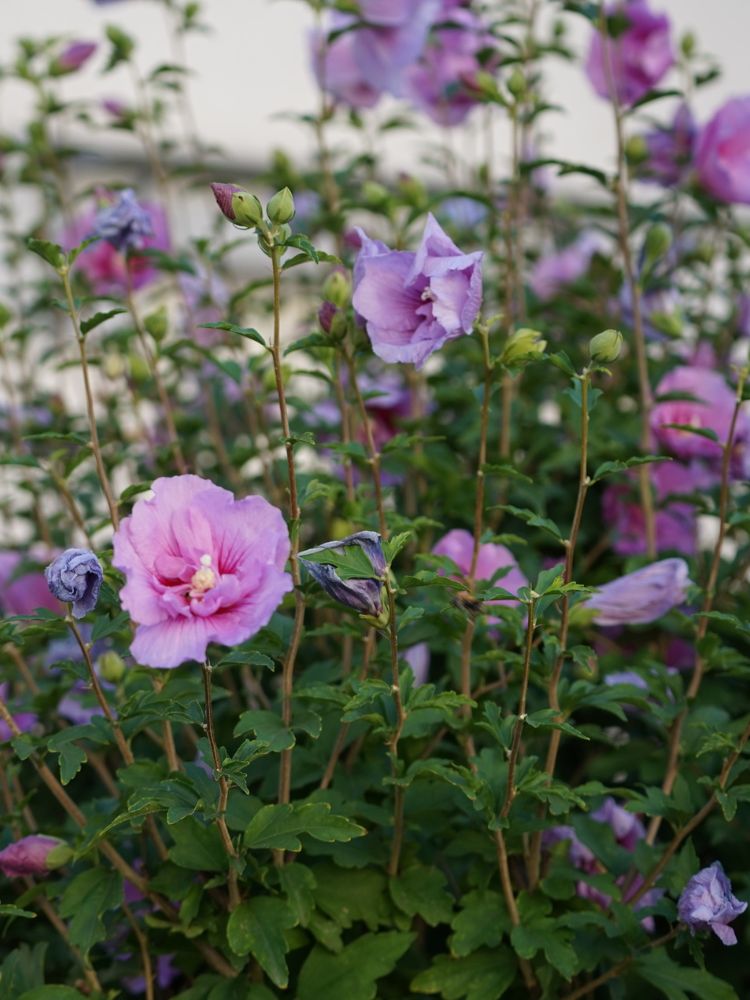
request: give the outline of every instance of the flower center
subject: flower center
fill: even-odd
[[[435,295],[430,286],[426,286],[423,290],[420,297],[422,301],[435,301]]]
[[[211,568],[212,558],[210,554],[205,554],[200,557],[201,567],[194,573],[190,580],[191,588],[190,596],[199,596],[211,589],[215,586],[217,581],[215,571]]]

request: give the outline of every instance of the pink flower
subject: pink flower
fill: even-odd
[[[528,580],[520,569],[514,556],[505,546],[492,543],[485,543],[480,546],[476,567],[475,580],[489,581],[502,569],[509,568],[509,572],[497,577],[497,586],[512,592],[517,592],[520,588],[528,585]],[[464,575],[470,574],[473,548],[473,536],[466,529],[452,529],[433,548],[433,554],[446,556],[452,560]],[[493,604],[505,603],[508,599],[487,602]]]
[[[719,109],[699,133],[695,149],[695,164],[700,182],[713,196],[724,202],[750,204],[750,96],[730,100]]]
[[[72,852],[65,842],[57,838],[40,834],[34,834],[22,838],[4,848],[0,853],[0,869],[7,878],[33,875],[44,876],[51,870],[64,864],[72,857]]]
[[[152,667],[173,668],[189,660],[203,661],[210,641],[232,646],[245,641],[266,624],[286,593],[292,589],[291,577],[283,571],[290,548],[288,530],[279,510],[257,495],[236,501],[231,493],[198,476],[185,475],[158,479],[152,484],[153,497],[137,501],[131,516],[124,520],[114,537],[113,565],[126,574],[127,581],[121,592],[121,604],[139,625],[130,651],[138,662]]]
[[[550,253],[539,258],[533,269],[528,283],[535,294],[543,302],[555,297],[562,288],[575,282],[585,276],[595,253],[603,249],[604,239],[600,234],[593,232],[585,232],[580,237],[560,251]]]
[[[50,68],[53,75],[62,75],[74,72],[81,68],[89,59],[97,49],[97,44],[93,42],[78,41],[69,43],[53,61]]]
[[[615,37],[604,38],[598,29],[592,37],[585,67],[589,80],[599,96],[609,100],[611,96],[608,63],[610,64],[612,81],[619,103],[625,106],[631,106],[643,97],[659,83],[674,63],[670,34],[670,22],[666,15],[653,13],[644,0],[629,0],[629,2],[619,2],[606,8],[607,17],[619,16],[627,22],[627,28]],[[609,50],[608,58],[605,47]]]
[[[735,402],[735,394],[721,374],[711,369],[693,365],[686,365],[675,368],[661,379],[656,388],[656,397],[677,393],[695,398],[669,400],[655,404],[651,414],[651,427],[662,445],[674,454],[684,459],[697,458],[718,459],[728,438]],[[669,426],[673,424],[712,432],[717,436],[717,441],[692,432]],[[738,438],[745,437],[746,419],[738,423]]]
[[[101,239],[84,249],[74,265],[80,270],[96,295],[123,295],[128,289],[128,276],[133,289],[139,289],[153,282],[159,275],[158,270],[148,258],[132,252],[127,258],[105,239]],[[169,251],[170,243],[166,215],[160,206],[145,202],[142,206],[150,220],[152,234],[142,236],[141,248]],[[69,250],[78,245],[90,236],[97,224],[98,212],[92,211],[79,216],[64,232],[61,241],[64,249]]]

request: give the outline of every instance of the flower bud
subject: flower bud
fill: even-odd
[[[109,350],[102,356],[101,365],[101,369],[108,378],[112,379],[116,379],[124,375],[125,367],[123,356],[117,351],[113,350]]]
[[[645,240],[644,249],[645,258],[648,263],[652,263],[659,260],[667,253],[671,246],[672,242],[672,236],[670,230],[664,225],[657,224],[652,226],[649,230]]]
[[[45,569],[45,576],[50,591],[58,600],[72,605],[72,613],[75,618],[81,618],[94,609],[97,602],[103,577],[102,567],[94,553],[86,549],[71,548],[66,550]]]
[[[44,876],[50,871],[63,865],[73,856],[73,852],[66,843],[58,838],[39,834],[33,834],[25,837],[9,845],[0,852],[0,869],[6,877],[35,876]]]
[[[295,214],[295,208],[294,199],[292,193],[288,187],[284,187],[271,198],[267,205],[267,214],[269,219],[273,224],[280,225],[286,224],[292,220]]]
[[[621,332],[613,329],[608,329],[594,336],[589,343],[589,351],[592,362],[600,364],[606,364],[615,361],[619,356],[622,348],[623,338]]]
[[[367,181],[362,185],[361,195],[363,204],[366,208],[377,211],[385,208],[389,201],[390,197],[388,189],[381,184],[373,181]]]
[[[125,664],[121,656],[115,650],[109,650],[101,655],[98,659],[96,665],[98,672],[103,679],[112,683],[119,683],[125,672]]]
[[[135,383],[140,384],[148,381],[151,375],[147,361],[142,355],[131,351],[128,355],[128,363],[131,377]]]
[[[647,160],[649,155],[648,145],[644,137],[640,135],[633,135],[626,142],[625,149],[626,157],[629,163],[633,165],[641,164]]]
[[[351,298],[351,283],[347,275],[342,270],[335,270],[325,281],[322,288],[323,299],[330,300],[330,302],[340,309],[344,309],[349,306]]]
[[[168,319],[166,307],[163,305],[156,310],[144,318],[144,327],[157,343],[162,341],[166,335],[168,330]]]
[[[526,80],[521,70],[516,67],[511,74],[507,82],[508,89],[515,99],[519,99],[525,94],[526,88]]]
[[[226,218],[238,225],[252,228],[263,223],[263,216],[262,207],[258,198],[236,185],[227,183],[212,183],[211,187],[218,206]]]
[[[50,75],[59,76],[75,72],[83,66],[94,53],[98,47],[96,43],[92,42],[77,41],[71,43],[61,51],[57,57],[50,63]]]
[[[543,354],[546,347],[546,342],[538,331],[527,328],[522,328],[511,334],[499,359],[502,364],[509,367],[519,365],[536,360]]]

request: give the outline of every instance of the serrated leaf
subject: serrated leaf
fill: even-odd
[[[98,312],[86,320],[82,320],[80,324],[81,332],[85,335],[105,322],[116,315],[121,315],[127,311],[123,308],[118,307],[111,310]]]
[[[86,954],[94,944],[106,939],[107,933],[103,918],[106,911],[121,907],[123,899],[122,877],[117,873],[101,868],[87,869],[75,877],[66,888],[62,896],[59,907],[60,916],[71,919],[69,925],[70,940]]]
[[[288,985],[289,975],[285,957],[287,948],[284,931],[296,925],[297,919],[284,901],[273,897],[256,896],[238,906],[230,915],[227,925],[227,940],[233,951],[240,957],[251,953],[275,985],[283,989]]]
[[[201,328],[222,330],[236,334],[259,344],[267,348],[268,346],[263,336],[255,328],[247,328],[227,322],[217,322],[201,324]]]
[[[39,256],[57,270],[64,266],[66,258],[62,247],[53,242],[31,238],[27,240],[27,246],[29,250]]]
[[[395,904],[409,916],[419,915],[431,926],[436,926],[441,923],[450,923],[453,911],[453,898],[447,890],[445,876],[440,870],[420,865],[414,865],[390,880],[390,893]]]
[[[240,736],[253,732],[259,740],[267,744],[271,752],[280,752],[295,746],[295,738],[293,732],[283,724],[282,720],[276,713],[260,710],[253,710],[243,712],[234,730],[234,736]]]
[[[172,827],[170,832],[176,843],[169,849],[169,857],[175,864],[187,869],[201,871],[223,871],[227,868],[228,860],[222,844],[218,829],[214,826],[205,826],[192,818],[186,818]]]
[[[499,1000],[511,986],[516,976],[517,963],[512,953],[508,949],[480,950],[465,957],[458,958],[446,955],[438,955],[430,968],[423,971],[412,980],[410,988],[413,992],[427,994],[438,994],[445,1000]]]
[[[323,802],[268,805],[261,808],[247,827],[244,838],[245,846],[252,849],[277,849],[297,852],[303,848],[299,836],[307,835],[324,842],[346,842],[366,834],[366,830],[346,817],[332,814],[330,804]]]
[[[670,1000],[687,1000],[688,993],[700,1000],[738,1000],[737,994],[731,985],[711,974],[706,969],[688,968],[673,962],[664,950],[660,950],[645,954],[636,960],[633,966],[633,971]]]
[[[310,953],[301,969],[297,991],[297,1000],[320,1000],[324,998],[345,998],[349,1000],[374,1000],[377,994],[377,980],[391,972],[402,955],[406,952],[414,938],[415,934],[392,931],[378,934],[369,932],[346,946],[337,954],[332,954],[317,946]]]

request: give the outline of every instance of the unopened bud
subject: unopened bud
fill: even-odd
[[[328,276],[323,285],[322,290],[323,298],[330,301],[334,305],[340,309],[347,308],[350,302],[351,296],[351,283],[347,275],[342,270],[337,270]]]
[[[614,361],[618,358],[622,348],[623,338],[621,332],[613,329],[608,329],[594,336],[589,343],[589,351],[592,362],[597,363],[606,364]]]
[[[137,383],[147,382],[150,377],[150,372],[148,364],[141,355],[131,352],[128,356],[128,361],[131,378]]]
[[[144,326],[148,333],[158,342],[162,341],[167,334],[168,326],[168,319],[166,307],[162,305],[155,311],[144,318]]]
[[[517,99],[521,98],[524,94],[526,90],[526,80],[520,69],[515,68],[511,74],[507,82],[507,86],[510,93]]]
[[[262,223],[263,219],[262,207],[257,197],[236,185],[227,183],[212,183],[211,187],[218,206],[227,219],[241,226],[252,228]]]
[[[114,650],[110,650],[103,653],[98,659],[96,664],[100,676],[105,680],[112,683],[119,683],[125,672],[125,663],[121,656]]]
[[[382,185],[373,181],[367,181],[362,185],[361,195],[364,206],[370,209],[376,210],[384,208],[388,204],[390,196],[388,190]]]
[[[507,341],[500,358],[502,364],[510,367],[536,360],[543,354],[546,347],[546,342],[538,331],[527,328],[522,328],[513,332]]]
[[[651,227],[647,234],[644,246],[645,255],[647,263],[652,263],[659,260],[667,253],[671,246],[672,242],[672,236],[670,231],[665,225],[657,224]]]
[[[292,220],[295,214],[295,205],[292,193],[288,187],[284,187],[271,198],[267,205],[267,214],[269,219],[273,224],[280,225],[286,224]]]
[[[639,135],[633,135],[626,142],[625,151],[628,162],[633,165],[637,165],[642,163],[647,160],[649,154],[647,142],[643,136]]]
[[[101,362],[101,369],[108,378],[112,379],[116,379],[122,376],[125,370],[124,358],[118,351],[110,350],[103,355]]]

